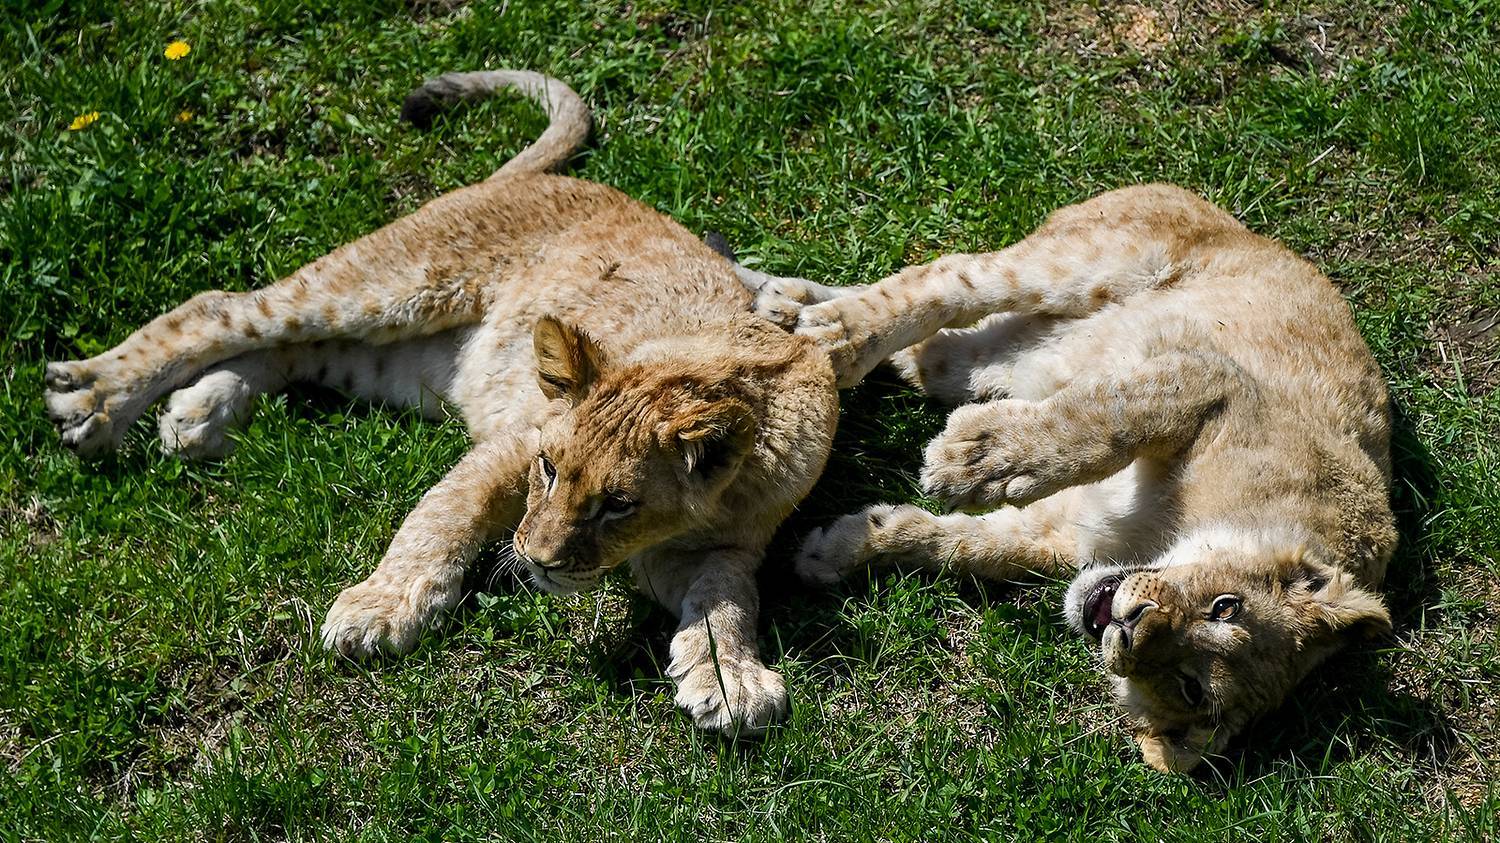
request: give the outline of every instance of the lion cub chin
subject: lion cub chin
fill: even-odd
[[[423,126],[448,102],[512,88],[546,108],[551,123],[540,137],[484,182],[457,190],[257,291],[202,293],[95,358],[48,365],[46,403],[66,445],[87,456],[117,448],[129,425],[160,397],[169,396],[159,427],[164,448],[191,457],[220,457],[233,448],[229,430],[247,420],[257,395],[308,381],[439,418],[453,409],[463,416],[475,445],[405,519],[373,574],[338,595],[321,630],[325,645],[349,656],[411,649],[425,630],[461,599],[464,572],[483,543],[514,533],[512,548],[538,586],[555,594],[585,589],[628,560],[638,587],[680,617],[668,672],[678,685],[677,702],[703,728],[754,734],[786,710],[785,686],[758,658],[756,570],[776,526],[813,485],[827,458],[838,409],[829,358],[812,340],[788,335],[755,316],[730,263],[664,215],[605,186],[547,174],[580,147],[590,128],[590,111],[566,84],[528,71],[447,74],[423,85],[406,100],[402,117]]]
[[[812,582],[831,582],[874,563],[901,562],[1004,580],[1078,574],[1066,602],[1074,627],[1100,646],[1101,667],[1134,725],[1145,761],[1161,770],[1190,771],[1256,718],[1276,708],[1304,675],[1343,645],[1390,629],[1389,617],[1377,593],[1397,540],[1390,504],[1390,415],[1384,382],[1339,293],[1316,268],[1196,196],[1167,185],[1124,188],[1055,212],[1037,232],[998,253],[946,256],[865,287],[838,288],[740,270],[763,315],[825,345],[842,384],[852,384],[883,360],[930,395],[956,406],[944,431],[926,450],[922,481],[927,493],[969,513],[936,516],[915,507],[874,506],[811,533],[800,551],[797,570]]]

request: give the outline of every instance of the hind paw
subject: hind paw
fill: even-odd
[[[120,433],[106,408],[107,392],[99,387],[94,371],[83,360],[48,364],[45,377],[46,389],[43,397],[49,417],[57,428],[64,445],[82,456],[96,456],[117,447]]]

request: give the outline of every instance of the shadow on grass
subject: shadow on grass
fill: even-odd
[[[851,592],[865,589],[857,581],[842,589],[816,590],[800,584],[789,561],[803,534],[835,517],[873,503],[912,500],[923,445],[941,429],[945,411],[893,380],[879,376],[846,396],[845,411],[827,472],[807,499],[777,533],[760,574],[765,655],[772,667],[788,652],[821,665],[820,670],[855,672],[846,657],[870,650],[868,634],[841,620],[841,608]],[[1362,735],[1376,735],[1442,767],[1459,743],[1443,712],[1410,694],[1392,693],[1393,666],[1379,644],[1354,647],[1315,671],[1286,705],[1255,723],[1233,743],[1230,755],[1205,768],[1201,778],[1227,787],[1265,774],[1277,763],[1293,756],[1312,767],[1340,761],[1359,751]],[[1437,484],[1431,460],[1399,408],[1393,438],[1396,481],[1394,503],[1402,544],[1388,572],[1384,590],[1398,630],[1416,621],[1437,598],[1438,586],[1426,571],[1429,552],[1424,526]],[[625,626],[590,643],[584,651],[592,670],[619,696],[652,695],[662,688],[676,619],[647,598],[635,597]],[[520,588],[517,571],[503,569],[493,547],[482,556],[467,578],[466,592],[510,592]],[[986,583],[968,578],[959,591],[960,599],[979,609],[1021,586]],[[1054,619],[1058,639],[1073,637]],[[461,615],[476,610],[471,598],[458,610]],[[1040,606],[1036,610],[1055,616],[1052,608]]]
[[[1341,760],[1361,750],[1360,736],[1374,735],[1442,767],[1460,743],[1444,713],[1419,697],[1392,692],[1394,669],[1388,642],[1357,645],[1333,658],[1305,681],[1283,707],[1261,719],[1233,742],[1231,753],[1203,775],[1226,784],[1256,778],[1292,755],[1312,766]],[[841,430],[831,468],[805,505],[781,530],[763,573],[763,600],[786,648],[812,660],[866,650],[860,632],[838,619],[838,608],[847,598],[847,589],[811,593],[797,581],[787,561],[799,538],[812,527],[871,503],[908,499],[920,464],[921,445],[938,430],[939,425],[921,422],[900,433],[922,440],[905,448],[880,448],[877,466],[856,454],[866,435]],[[1401,543],[1382,587],[1397,630],[1411,627],[1439,597],[1438,584],[1427,571],[1431,553],[1425,527],[1438,482],[1431,459],[1399,406],[1395,414],[1392,445],[1395,477],[1393,502]],[[846,418],[869,412],[890,412],[890,403],[901,399],[903,390],[878,382],[846,405]],[[983,583],[970,578],[958,595],[976,608],[996,601],[999,595],[1024,586]],[[1073,638],[1049,610],[1060,638]],[[843,659],[829,659],[825,664],[838,665]],[[862,589],[857,581],[846,588]]]

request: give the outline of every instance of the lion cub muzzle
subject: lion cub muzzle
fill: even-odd
[[[1183,600],[1176,586],[1161,579],[1152,571],[1141,571],[1125,577],[1116,588],[1109,606],[1109,617],[1101,633],[1101,651],[1106,668],[1113,674],[1125,678],[1135,675],[1143,661],[1172,660],[1178,658],[1171,643],[1172,636],[1182,625],[1182,614],[1177,607]]]
[[[536,584],[548,592],[561,594],[585,590],[595,585],[606,569],[592,562],[596,554],[584,545],[590,545],[579,530],[571,529],[553,512],[538,513],[530,512],[516,531],[512,544],[517,556],[525,566]]]

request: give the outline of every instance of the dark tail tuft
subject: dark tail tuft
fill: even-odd
[[[419,88],[410,93],[401,104],[400,119],[411,124],[417,128],[423,130],[429,129],[436,115],[443,110],[443,103],[438,102],[436,98],[425,89]]]
[[[459,80],[465,77],[461,74],[448,74],[427,81],[409,93],[402,105],[400,118],[425,131],[430,128],[435,117],[454,102],[464,97],[466,91],[464,86]]]
[[[736,263],[737,259],[732,247],[726,237],[719,232],[709,231],[703,234],[703,242],[714,251],[732,263]]]

